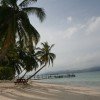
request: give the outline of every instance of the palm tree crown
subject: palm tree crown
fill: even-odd
[[[30,51],[34,50],[33,49],[34,44],[37,44],[39,40],[40,36],[37,30],[31,25],[28,15],[31,14],[36,14],[37,16],[40,20],[41,21],[43,21],[45,17],[45,13],[43,9],[42,8],[34,7],[31,6],[30,8],[29,4],[32,3],[37,2],[37,0],[21,0],[23,1],[18,4],[18,1],[21,1],[19,0],[0,0],[0,48],[4,49],[3,50],[3,52],[1,49],[1,53],[2,53],[10,47],[15,45],[17,39],[17,41],[19,41],[21,48],[26,48]]]
[[[50,66],[51,62],[53,65],[53,61],[56,57],[57,56],[53,53],[51,53],[51,50],[54,45],[54,44],[50,46],[49,47],[48,42],[43,42],[45,43],[41,43],[43,47],[41,48],[37,48],[38,50],[37,54],[38,52],[38,57],[40,57],[41,62],[44,64],[49,64]]]

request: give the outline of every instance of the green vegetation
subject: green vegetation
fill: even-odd
[[[18,4],[17,1],[21,1],[19,0],[0,0],[0,44],[2,45],[0,45],[2,49],[1,48],[1,52],[0,59],[4,59],[3,58],[6,54],[8,49],[12,46],[13,47],[15,46],[16,42],[20,42],[19,43],[21,49],[26,49],[27,47],[27,50],[32,51],[33,49],[33,41],[35,45],[38,43],[40,36],[38,32],[31,24],[29,20],[29,19],[28,15],[31,14],[36,14],[37,16],[40,20],[41,21],[43,21],[45,17],[45,13],[43,9],[42,8],[34,7],[29,7],[30,2],[33,3],[37,1],[38,0],[22,0],[22,2]],[[17,41],[15,40],[18,39]]]
[[[51,50],[54,45],[54,44],[50,46],[49,47],[48,42],[44,42],[46,43],[42,43],[43,48],[42,46],[42,48],[37,48],[38,50],[36,54],[37,54],[38,59],[39,59],[42,66],[43,67],[41,67],[32,75],[27,79],[30,79],[34,76],[48,64],[49,64],[50,66],[51,62],[53,67],[53,61],[55,58],[56,57],[54,53],[51,53]]]
[[[49,46],[47,42],[43,43],[42,42],[43,48],[40,48],[36,49],[36,46],[39,41],[40,37],[40,35],[36,29],[31,25],[28,14],[29,15],[32,14],[38,15],[37,16],[41,22],[43,21],[46,15],[45,14],[44,10],[41,8],[31,6],[29,5],[38,1],[36,0],[22,0],[22,2],[19,0],[0,0],[0,66],[3,66],[1,67],[0,68],[0,79],[13,79],[15,75],[16,74],[20,75],[24,70],[25,72],[25,74],[20,78],[23,78],[26,74],[27,73],[33,70],[36,70],[39,66],[41,70],[42,68],[42,67],[47,65],[48,63],[49,65],[54,62],[53,61],[55,57],[56,56],[52,53],[50,53],[51,49],[54,46]],[[35,72],[35,74],[40,71],[40,70]],[[29,80],[31,78],[30,76]],[[9,76],[8,74],[9,72]]]
[[[14,68],[8,67],[3,67],[5,66],[1,67],[0,65],[0,80],[10,80],[14,78],[15,73]]]

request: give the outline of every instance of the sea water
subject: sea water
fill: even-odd
[[[48,83],[59,84],[67,85],[74,86],[86,87],[93,88],[100,90],[100,71],[96,71],[94,72],[89,72],[79,73],[75,73],[76,77],[64,78],[60,78],[50,79],[46,79],[40,80],[40,81]]]

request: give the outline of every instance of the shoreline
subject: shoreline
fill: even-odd
[[[100,92],[94,90],[89,88],[83,87],[75,87],[63,85],[55,84],[40,82],[31,80],[28,85],[16,85],[12,82],[4,82],[6,83],[2,82],[0,84],[0,96],[1,100],[100,100]]]
[[[48,87],[49,86],[55,87],[60,88],[58,87],[62,88],[67,91],[75,93],[83,94],[87,94],[88,92],[88,95],[95,95],[93,96],[99,95],[100,97],[100,91],[96,91],[98,90],[93,88],[80,86],[76,86],[72,85],[74,86],[70,85],[66,85],[62,84],[52,83],[41,82],[37,80],[33,81],[33,82],[39,85],[44,85]],[[78,93],[78,91],[79,91],[79,92]]]

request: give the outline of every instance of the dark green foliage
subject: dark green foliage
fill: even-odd
[[[41,22],[44,20],[45,16],[45,14],[44,9],[36,7],[30,6],[30,3],[34,3],[38,1],[36,0],[0,0],[0,67],[0,79],[12,79],[14,76],[16,72],[18,75],[23,72],[24,69],[26,72],[26,73],[36,69],[40,66],[41,67],[41,65],[46,66],[48,63],[50,66],[51,62],[53,65],[53,61],[55,58],[55,54],[54,54],[50,52],[53,45],[51,46],[49,46],[47,42],[43,43],[42,42],[43,47],[42,49],[40,48],[37,50],[35,50],[36,46],[39,41],[40,37],[40,35],[36,29],[32,26],[28,15],[30,14],[34,14],[38,17]],[[20,2],[18,5],[18,1],[20,1]],[[43,68],[39,69],[41,70]]]
[[[49,42],[43,42],[45,43],[40,43],[42,44],[42,48],[37,48],[38,50],[37,54],[39,58],[40,58],[42,63],[45,64],[50,64],[48,65],[52,64],[53,66],[53,61],[56,57],[57,56],[53,53],[51,53],[51,50],[54,45],[54,44],[50,46],[48,43]]]
[[[27,49],[27,50],[32,51],[34,47],[38,42],[40,37],[40,35],[36,29],[32,26],[30,22],[29,17],[28,15],[30,14],[34,14],[41,20],[39,21],[43,21],[45,17],[45,13],[43,9],[41,8],[35,7],[28,5],[31,3],[37,2],[37,0],[22,0],[23,1],[19,3],[21,4],[16,3],[21,0],[1,0],[0,1],[0,49],[1,47],[0,54],[0,61],[4,57],[7,51],[10,47],[15,45],[18,41],[22,49],[28,48]],[[16,40],[17,38],[17,42]]]
[[[3,67],[5,66],[1,67],[0,65],[0,80],[10,80],[14,78],[15,72],[14,68],[8,67]]]
[[[27,72],[37,68],[38,67],[38,63],[35,56],[34,52],[33,52],[36,45],[39,41],[40,37],[40,35],[36,29],[31,25],[28,14],[34,14],[41,20],[39,21],[43,21],[45,17],[45,13],[43,9],[41,8],[30,6],[30,2],[31,3],[37,2],[37,0],[4,0],[0,0],[0,66],[7,68],[4,66],[10,67],[8,68],[13,68],[16,73],[19,74],[25,69]],[[18,5],[18,1],[20,2]]]

